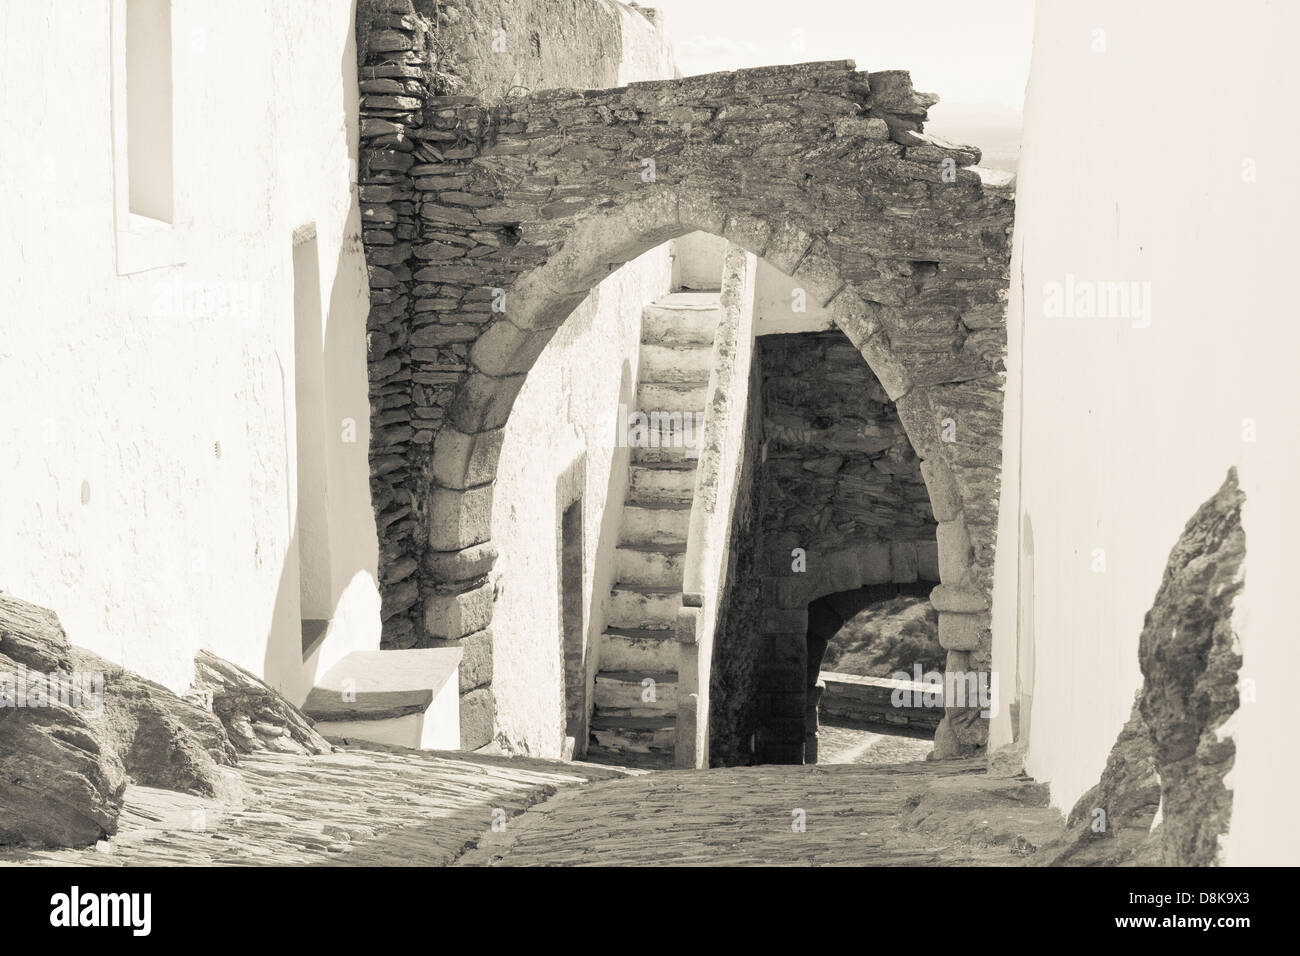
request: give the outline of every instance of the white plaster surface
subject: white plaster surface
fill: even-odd
[[[673,279],[674,288],[688,291],[692,290],[715,291],[720,289],[726,243],[710,233],[696,231],[679,236],[674,242]]]
[[[1243,702],[1235,720],[1234,808],[1224,856],[1226,863],[1294,863],[1300,856],[1300,831],[1291,822],[1300,764],[1291,681],[1300,670],[1300,646],[1294,638],[1295,535],[1300,519],[1293,479],[1297,468],[1295,359],[1300,341],[1293,287],[1299,129],[1277,118],[1292,115],[1300,88],[1289,47],[1300,28],[1300,7],[1250,0],[1234,5],[1230,15],[1194,13],[1183,3],[1106,1],[1085,5],[1039,4],[1026,110],[1013,265],[1006,449],[994,616],[995,666],[1004,673],[1015,666],[1018,615],[1022,645],[1032,624],[1033,656],[1028,770],[1051,785],[1053,802],[1065,810],[1096,780],[1139,686],[1137,641],[1171,549],[1187,520],[1236,464],[1245,496],[1246,577],[1236,619],[1244,660],[1242,675],[1254,682],[1256,700]],[[1084,280],[1151,282],[1151,320],[1045,318],[1044,285],[1068,275]],[[1029,573],[1021,564],[1023,515],[1032,521],[1034,594],[1015,585]],[[1011,734],[1004,707],[992,742],[1005,742]],[[1091,570],[1097,548],[1105,549],[1105,572]],[[1092,52],[1098,27],[1105,30],[1105,52]],[[1230,129],[1205,121],[1230,115]]]
[[[830,310],[823,307],[814,294],[804,288],[801,295],[795,295],[802,288],[793,278],[783,273],[761,257],[758,261],[754,297],[755,333],[759,335],[821,331],[834,327]]]
[[[347,0],[266,4],[244,0],[200,0],[172,5],[176,206],[179,217],[160,267],[123,277],[116,273],[114,135],[110,0],[0,5],[0,104],[7,139],[0,149],[0,287],[0,446],[0,588],[57,611],[72,640],[180,691],[191,682],[194,652],[205,646],[302,699],[313,678],[301,663],[295,542],[295,441],[292,234],[315,222],[319,248],[327,428],[327,477],[335,618],[316,662],[325,668],[352,649],[378,647],[375,526],[369,504],[364,322],[367,294],[354,193],[356,93],[353,5]],[[355,442],[344,442],[344,419],[355,420]]]

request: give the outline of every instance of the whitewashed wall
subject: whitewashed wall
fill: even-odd
[[[301,660],[295,545],[295,440],[292,233],[314,222],[320,262],[329,505],[334,624],[315,666],[326,666],[354,647],[377,647],[376,542],[368,488],[364,323],[366,296],[353,177],[357,104],[352,4],[347,0],[266,4],[252,0],[192,0],[173,4],[174,166],[182,251],[146,271],[119,277],[116,257],[111,23],[117,0],[0,4],[0,93],[5,141],[0,152],[0,405],[0,489],[0,587],[58,612],[72,640],[178,690],[190,683],[195,650],[205,646],[302,697],[314,677]],[[356,421],[355,442],[345,439],[345,418]]]
[[[1294,592],[1297,446],[1295,357],[1300,351],[1300,323],[1293,290],[1300,134],[1291,118],[1300,93],[1291,47],[1300,30],[1300,7],[1252,0],[1232,4],[1106,1],[1087,4],[1039,3],[1018,190],[1003,493],[994,620],[995,660],[1007,689],[1018,655],[1031,696],[1028,769],[1051,786],[1053,801],[1065,810],[1096,780],[1140,684],[1136,644],[1170,552],[1188,518],[1237,465],[1245,497],[1246,581],[1237,616],[1246,677],[1254,681],[1258,700],[1243,702],[1235,722],[1234,810],[1224,855],[1228,863],[1290,863],[1300,854],[1300,833],[1289,821],[1300,768],[1290,681],[1300,668],[1289,595]],[[1045,285],[1077,280],[1150,282],[1150,318],[1049,318],[1044,315]],[[1006,707],[994,727],[994,745],[1011,737]],[[1094,572],[1095,549],[1104,549],[1105,571]],[[1033,559],[1023,530],[1026,516],[1032,525]]]

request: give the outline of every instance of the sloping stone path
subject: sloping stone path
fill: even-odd
[[[242,756],[231,781],[240,796],[224,803],[172,791],[132,786],[128,790],[117,836],[88,850],[0,850],[0,864],[116,865],[446,865],[492,827],[494,809],[507,819],[564,788],[623,775],[620,771],[594,765],[444,752],[345,749],[317,757],[264,753]]]
[[[983,760],[883,765],[771,766],[702,771],[630,771],[590,764],[457,753],[345,748],[317,757],[266,753],[242,757],[230,780],[236,794],[223,802],[152,788],[130,787],[116,837],[85,850],[0,850],[0,865],[345,865],[432,866],[447,865],[1016,865],[1028,862],[1033,850],[1063,831],[1060,815],[1046,806],[1046,789],[1021,778],[988,777]]]
[[[1037,847],[1062,831],[1061,815],[1046,806],[1046,790],[1024,780],[986,777],[981,759],[935,763],[916,762],[883,766],[767,766],[705,771],[669,771],[639,777],[603,781],[562,793],[509,822],[504,832],[488,833],[456,865],[622,865],[641,866],[736,865],[857,865],[862,866],[1023,865]]]

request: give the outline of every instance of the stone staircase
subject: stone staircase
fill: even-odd
[[[670,418],[648,444],[633,441],[629,478],[616,557],[616,579],[607,604],[607,628],[602,635],[587,760],[650,768],[672,767],[677,709],[678,652],[673,629],[682,601],[682,577],[695,481],[696,465],[715,334],[721,312],[718,292],[681,292],[668,295],[644,309],[640,369],[636,405],[642,413],[680,413],[691,418],[690,447],[684,447],[682,432],[674,432],[682,418]]]

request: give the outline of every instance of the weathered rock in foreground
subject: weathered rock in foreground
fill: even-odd
[[[1219,490],[1192,516],[1174,547],[1139,641],[1139,659],[1145,682],[1130,717],[1115,742],[1099,784],[1080,797],[1067,820],[1071,831],[1036,858],[1035,863],[1085,865],[1150,864],[1204,866],[1216,863],[1218,836],[1227,830],[1232,796],[1222,782],[1236,755],[1233,739],[1219,740],[1216,732],[1237,708],[1240,658],[1235,649],[1231,619],[1235,598],[1241,589],[1245,542],[1240,516],[1243,501],[1234,467]],[[1158,808],[1163,807],[1161,824],[1150,830]]]
[[[1098,784],[1078,799],[1067,819],[1068,833],[1048,847],[1034,861],[1040,865],[1117,865],[1127,862],[1154,863],[1155,850],[1151,836],[1151,826],[1160,803],[1161,791],[1150,734],[1136,700],[1130,717],[1116,739]]]
[[[102,743],[87,712],[57,698],[49,701],[44,692],[29,707],[26,681],[53,674],[70,675],[74,668],[67,639],[55,613],[0,593],[0,844],[26,843],[54,846],[84,846],[115,832],[127,780],[125,769],[114,750]]]
[[[217,717],[165,688],[84,649],[71,646],[54,612],[0,593],[0,842],[71,846],[88,845],[114,833],[127,782],[214,798],[227,792],[225,768],[234,764],[237,754]]]
[[[217,717],[165,688],[84,649],[73,647],[70,655],[77,672],[103,674],[103,714],[91,722],[100,741],[117,754],[134,784],[208,796],[220,796],[227,786],[220,768],[235,765],[237,754]]]
[[[195,658],[196,677],[190,696],[211,697],[211,709],[229,734],[229,739],[240,752],[249,753],[264,750],[287,753],[314,754],[329,753],[333,748],[313,727],[312,721],[280,694],[249,673],[203,649]]]
[[[1243,498],[1234,467],[1217,493],[1197,510],[1174,548],[1152,610],[1147,615],[1139,645],[1139,661],[1146,681],[1139,706],[1154,743],[1156,767],[1162,784],[1161,862],[1167,865],[1208,865],[1216,862],[1219,836],[1227,830],[1232,801],[1223,779],[1235,760],[1235,744],[1231,737],[1219,741],[1217,731],[1239,706],[1238,673],[1242,660],[1236,649],[1232,621],[1233,604],[1243,585],[1242,566],[1245,556],[1245,535],[1240,521]]]

